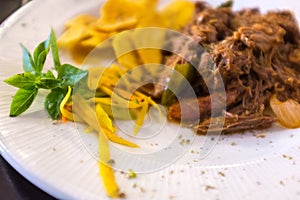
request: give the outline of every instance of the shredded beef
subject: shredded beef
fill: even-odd
[[[266,115],[265,111],[268,106],[271,96],[275,94],[282,101],[289,99],[293,99],[300,103],[300,36],[298,24],[293,15],[290,11],[271,11],[263,14],[257,9],[246,9],[239,11],[234,11],[229,7],[222,7],[214,8],[203,2],[198,2],[193,21],[185,28],[184,32],[190,36],[199,44],[207,50],[216,67],[206,80],[214,80],[213,76],[216,72],[220,73],[224,83],[227,97],[226,106],[225,125],[222,131],[227,133],[245,130],[270,127],[275,120],[274,117]],[[211,107],[209,101],[211,95],[218,95],[216,94],[209,94],[202,78],[200,77],[192,83],[195,90],[199,96],[198,101],[201,118],[200,123],[194,126],[199,133],[206,133],[209,123],[214,116],[210,115]],[[169,108],[169,117],[173,119],[185,121],[185,116],[181,116],[180,105],[176,103]],[[181,106],[188,108],[189,101],[194,101],[188,98],[181,101]],[[184,62],[173,55],[170,62]],[[189,108],[191,113],[189,119],[200,116],[192,112],[193,108]],[[199,66],[201,66],[201,58],[196,56],[199,61]]]

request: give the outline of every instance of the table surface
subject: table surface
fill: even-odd
[[[5,199],[16,200],[31,199],[48,200],[55,199],[32,184],[28,181],[15,170],[4,160],[2,156],[0,156],[0,199],[5,198]],[[18,0],[0,0],[0,24],[4,20],[13,12],[21,6],[26,1]]]

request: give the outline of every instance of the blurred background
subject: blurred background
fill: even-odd
[[[1,22],[6,18],[13,12],[17,9],[23,4],[27,2],[26,0],[26,2],[21,0],[0,0],[0,22]]]

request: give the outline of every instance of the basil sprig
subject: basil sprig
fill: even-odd
[[[75,67],[69,64],[61,64],[58,51],[55,33],[52,29],[47,39],[39,44],[34,50],[33,55],[21,44],[23,56],[23,73],[17,74],[5,80],[6,83],[15,87],[19,88],[12,100],[10,110],[10,116],[13,117],[17,116],[26,111],[32,104],[40,89],[50,90],[50,93],[46,97],[44,103],[45,108],[52,119],[57,119],[60,114],[60,104],[65,95],[66,95],[68,86],[74,87],[82,78],[87,77],[87,71]],[[54,66],[53,72],[50,70],[43,72],[44,65],[48,54],[51,50]]]

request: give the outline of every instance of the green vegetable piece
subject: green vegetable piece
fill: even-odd
[[[61,79],[57,79],[54,75],[49,69],[47,72],[48,73],[43,73],[39,79],[38,85],[37,83],[38,88],[49,89],[53,89],[61,86],[62,79],[61,81]]]
[[[162,105],[164,105],[168,106],[172,104],[177,101],[176,95],[177,96],[181,96],[184,91],[183,85],[182,82],[186,80],[191,81],[194,77],[195,71],[194,67],[187,63],[185,64],[178,64],[173,68],[183,76],[181,77],[180,78],[177,74],[176,76],[177,73],[171,73],[169,77],[170,77],[170,81],[168,83],[168,88],[172,88],[173,90],[167,89],[163,92],[161,102]]]
[[[25,47],[21,44],[22,51],[23,55],[23,68],[25,72],[26,72],[34,73],[35,75],[35,66],[32,56],[29,51],[28,51],[26,47]]]
[[[136,178],[136,174],[133,170],[129,169],[128,174],[129,179]]]
[[[26,72],[24,73],[15,75],[5,80],[4,82],[15,87],[20,88],[27,90],[30,90],[35,88],[36,86],[36,76],[30,73],[31,72]]]
[[[61,65],[60,61],[59,54],[57,46],[56,37],[53,29],[51,29],[50,38],[50,44],[53,60],[55,69],[58,70]]]
[[[61,80],[54,78],[43,77],[41,78],[40,78],[38,83],[37,84],[38,88],[49,89],[53,89],[59,87],[61,84]]]
[[[38,56],[43,52],[45,51],[49,51],[50,47],[50,34],[48,38],[46,38],[48,39],[42,42],[35,48],[33,56],[34,56],[34,61],[36,62],[38,60]]]
[[[52,78],[55,79],[55,77],[52,71],[48,70],[47,72],[42,74],[42,77]]]
[[[46,58],[48,53],[47,51],[44,51],[40,53],[35,64],[35,71],[38,75],[39,74],[42,72]]]
[[[32,103],[38,93],[38,89],[47,89],[52,91],[46,96],[44,106],[52,119],[56,119],[60,113],[60,104],[67,92],[68,85],[72,87],[77,83],[84,84],[79,82],[83,78],[87,79],[88,72],[77,68],[68,64],[61,65],[57,46],[55,33],[52,29],[51,32],[46,40],[40,43],[35,49],[32,56],[28,50],[21,44],[23,55],[23,65],[24,73],[15,75],[5,80],[6,83],[16,87],[20,88],[15,95],[11,104],[10,116],[17,116],[27,110]],[[51,49],[54,64],[54,68],[57,73],[57,78],[53,72],[49,70],[43,74],[43,70],[47,56]]]
[[[71,85],[69,86],[73,86],[72,87],[83,78],[87,76],[88,72],[86,70],[82,70],[73,66],[69,64],[64,64],[60,66],[61,67],[57,70],[58,72],[58,78],[63,80],[63,84],[66,86]]]
[[[49,35],[48,39],[42,42],[35,48],[33,56],[35,65],[35,70],[37,73],[41,73],[46,59],[48,53],[50,49],[50,37]]]
[[[45,100],[44,105],[48,113],[53,120],[58,118],[57,117],[59,116],[60,112],[60,104],[63,99],[65,96],[67,92],[67,89],[57,88],[52,90],[51,91],[46,97]]]
[[[225,2],[220,4],[218,7],[219,8],[231,8],[233,5],[233,0],[229,0]]]
[[[39,89],[35,88],[31,90],[20,89],[18,90],[13,98],[10,109],[10,116],[13,117],[17,116],[24,112],[30,107],[36,96],[38,92],[38,90]]]

